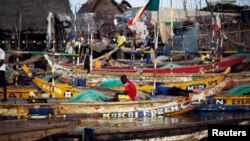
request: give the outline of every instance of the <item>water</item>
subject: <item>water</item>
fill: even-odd
[[[81,125],[77,126],[76,131],[82,130],[82,129],[87,127],[95,129],[117,127],[122,127],[126,128],[131,127],[135,128],[136,127],[142,127],[156,125],[169,125],[185,123],[198,122],[220,121],[222,122],[219,124],[232,123],[235,121],[232,119],[243,119],[248,118],[250,121],[250,112],[190,112],[185,114],[168,117],[148,118],[137,119],[131,118],[95,118],[97,119],[91,118],[85,119],[81,119]]]

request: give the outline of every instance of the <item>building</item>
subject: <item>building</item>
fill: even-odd
[[[86,35],[88,32],[95,33],[100,33],[102,37],[109,37],[113,32],[117,30],[117,28],[115,24],[115,20],[125,11],[132,6],[128,3],[129,2],[123,1],[119,4],[114,0],[89,0],[84,4],[82,6],[77,13],[77,31],[80,31],[85,33]]]
[[[7,1],[1,1],[0,6],[0,41],[2,45],[10,45],[14,47],[19,47],[22,49],[30,48],[34,47],[39,46],[43,49],[47,46],[48,47],[52,47],[52,42],[59,46],[67,36],[71,29],[72,12],[70,9],[70,5],[68,0],[41,0],[43,1],[35,0],[37,1],[31,0],[9,0]]]

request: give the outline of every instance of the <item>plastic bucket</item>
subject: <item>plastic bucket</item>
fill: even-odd
[[[95,60],[95,67],[96,69],[100,69],[101,68],[102,62],[97,60],[96,62]]]

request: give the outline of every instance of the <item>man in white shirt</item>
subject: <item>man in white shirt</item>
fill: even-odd
[[[7,85],[5,77],[6,65],[4,62],[5,62],[5,52],[2,48],[2,46],[0,46],[0,87],[3,87],[3,93],[4,95],[3,102],[6,102],[7,100]]]

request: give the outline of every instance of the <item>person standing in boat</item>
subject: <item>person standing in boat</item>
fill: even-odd
[[[209,53],[205,53],[206,49],[201,49],[202,52],[203,50],[203,52],[200,58],[200,64],[207,63],[209,61],[211,61],[211,57]]]
[[[4,99],[3,97],[3,102],[6,102],[7,100],[7,85],[5,75],[6,68],[5,59],[5,50],[4,52],[3,47],[1,44],[0,49],[0,87],[4,88],[3,89]]]
[[[125,59],[125,53],[121,48],[125,46],[126,41],[126,37],[123,31],[124,30],[120,30],[119,35],[117,39],[117,45],[119,49],[118,48],[117,55],[117,59]]]
[[[90,46],[86,46],[84,49],[84,56],[83,60],[84,64],[84,69],[88,70],[87,71],[87,73],[90,73],[91,68],[90,67],[90,56],[91,50]]]
[[[129,80],[128,79],[126,75],[122,75],[120,79],[121,81],[125,86],[125,91],[122,93],[116,93],[115,97],[115,101],[124,101],[128,100],[135,101],[137,92],[135,84],[133,82]]]

